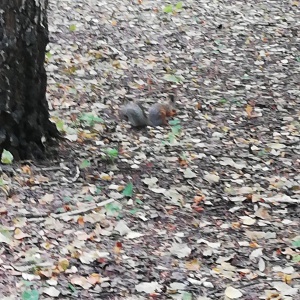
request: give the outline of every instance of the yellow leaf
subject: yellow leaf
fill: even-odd
[[[112,179],[112,177],[107,174],[103,173],[100,175],[100,177],[101,179],[107,181],[111,181]]]
[[[193,259],[193,260],[186,262],[186,268],[191,271],[198,271],[200,269],[200,265],[198,260],[197,259]]]
[[[41,248],[42,247],[47,250],[48,250],[54,247],[50,242],[45,242],[41,244]]]
[[[292,275],[288,274],[284,274],[283,277],[283,281],[287,284],[291,284],[293,278]]]
[[[246,110],[246,112],[249,118],[253,117],[252,116],[253,108],[251,105],[247,105]]]
[[[236,229],[240,228],[241,224],[238,222],[233,222],[232,224],[232,228]]]
[[[68,269],[69,265],[69,261],[65,258],[63,258],[59,260],[58,264],[58,268],[60,271],[64,271]]]
[[[22,239],[26,237],[29,237],[29,235],[24,233],[18,228],[15,230],[14,238],[18,240]]]

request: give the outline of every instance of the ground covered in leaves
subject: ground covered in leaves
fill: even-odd
[[[1,299],[212,299],[288,299],[300,299],[300,157],[300,72],[299,1],[188,1],[167,3],[160,1],[90,1],[50,0],[49,20],[50,42],[47,55],[48,95],[52,118],[67,139],[60,145],[56,159],[41,163],[28,161],[10,168],[2,167],[1,177],[0,286]],[[171,89],[177,91],[177,117],[168,127],[137,130],[118,120],[118,107],[126,101],[139,100],[146,106],[165,99]]]

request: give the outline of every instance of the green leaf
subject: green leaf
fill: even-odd
[[[66,212],[66,209],[63,207],[59,207],[61,208],[57,208],[55,211],[55,213],[62,213]]]
[[[297,255],[293,255],[292,261],[298,263],[300,262],[300,254],[295,254]]]
[[[169,143],[171,143],[171,144],[175,142],[176,138],[176,137],[173,133],[169,133],[168,137],[169,139]]]
[[[263,150],[259,151],[258,150],[257,155],[260,157],[267,155],[267,152]]]
[[[172,126],[171,129],[173,134],[175,135],[179,135],[180,132],[182,127],[180,126],[182,125],[174,125],[176,126]]]
[[[110,149],[106,149],[105,152],[110,158],[110,159],[114,159],[118,157],[118,150],[114,148],[108,148]]]
[[[122,194],[127,197],[132,197],[133,191],[133,185],[134,184],[130,183],[126,185],[125,189],[124,189]]]
[[[69,29],[72,33],[73,32],[76,30],[76,26],[77,25],[73,24],[69,26]]]
[[[94,200],[93,196],[91,195],[86,195],[88,196],[84,197],[84,201],[86,201],[90,202]]]
[[[220,104],[224,104],[228,101],[224,98],[220,100],[219,101]]]
[[[173,119],[175,120],[170,120],[169,123],[171,126],[171,128],[172,134],[176,136],[177,135],[179,135],[180,131],[181,131],[182,127],[180,124],[180,120],[178,119]]]
[[[46,56],[47,58],[51,58],[52,56],[53,55],[49,52],[46,52]]]
[[[175,126],[180,124],[180,120],[178,119],[172,119],[174,120],[170,120],[169,123],[171,126]]]
[[[121,209],[119,205],[115,203],[110,203],[106,205],[105,204],[105,208],[107,211],[108,212],[112,214],[118,213]]]
[[[62,120],[58,120],[56,123],[56,125],[57,129],[61,132],[64,131],[64,122]]]
[[[91,113],[85,113],[80,116],[79,120],[85,122],[89,125],[91,126],[95,124],[96,123],[103,123],[104,121],[103,119],[96,116]]]
[[[180,83],[183,79],[183,77],[181,76],[176,76],[172,74],[167,74],[162,78],[165,79],[167,81],[175,83]]]
[[[163,12],[168,13],[172,13],[173,11],[173,7],[170,3],[170,5],[168,5],[163,8]]]
[[[142,200],[141,200],[138,198],[136,198],[135,201],[136,203],[142,205],[143,204]]]
[[[69,284],[68,287],[74,294],[76,292],[76,288],[71,284]]]
[[[182,300],[192,300],[192,294],[187,292],[184,292],[182,296]]]
[[[96,187],[96,189],[95,194],[98,195],[102,192],[102,188],[100,187]]]
[[[137,208],[132,208],[134,209],[129,210],[130,213],[134,215],[135,214],[139,211],[138,210]]]
[[[177,9],[182,9],[183,5],[183,2],[181,1],[177,3],[175,7]]]
[[[5,150],[4,149],[2,153],[1,162],[4,164],[12,164],[13,160],[13,156],[9,151]]]
[[[63,197],[63,200],[64,204],[68,204],[73,202],[72,198],[68,196],[64,196],[66,197]]]
[[[292,246],[295,248],[300,248],[300,239],[298,240],[296,240],[292,242]]]
[[[90,161],[85,159],[85,160],[82,161],[79,167],[81,169],[83,169],[91,166],[91,165]]]
[[[24,291],[22,294],[22,300],[38,300],[39,298],[39,294],[38,290],[27,290],[29,291]]]

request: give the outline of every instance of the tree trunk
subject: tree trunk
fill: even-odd
[[[47,79],[44,65],[46,44],[48,43],[48,27],[46,9],[47,11],[48,0],[1,0],[0,3],[0,158],[3,149],[10,151],[16,159],[40,158],[44,156],[45,144],[44,142],[58,136],[57,128],[49,119],[48,105],[46,97],[46,91]]]

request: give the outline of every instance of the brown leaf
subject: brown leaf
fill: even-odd
[[[122,248],[122,246],[121,242],[117,242],[114,247],[114,253],[118,255],[118,253],[119,255]]]
[[[93,285],[94,285],[101,282],[101,278],[100,274],[94,273],[92,275],[91,273],[87,279],[87,281]]]
[[[32,174],[32,172],[30,166],[26,165],[25,165],[21,167],[23,173],[30,175]]]
[[[85,223],[84,218],[83,216],[79,216],[77,220],[77,223],[82,226],[84,226]]]

